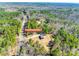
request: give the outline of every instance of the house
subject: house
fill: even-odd
[[[28,32],[41,32],[43,30],[41,29],[26,29],[23,31]]]

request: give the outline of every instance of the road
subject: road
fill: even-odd
[[[19,40],[17,50],[16,55],[21,55],[21,51],[19,50],[21,50],[23,45],[24,45],[24,41],[26,41],[26,38],[23,34],[23,28],[25,24],[27,19],[26,16],[27,15],[22,14],[23,18],[22,22],[21,31],[18,38],[19,38]]]

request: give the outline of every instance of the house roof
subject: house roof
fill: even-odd
[[[41,29],[25,29],[25,32],[41,32],[43,30]]]

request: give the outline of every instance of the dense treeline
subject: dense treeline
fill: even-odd
[[[16,20],[3,20],[5,21],[1,20],[0,21],[0,54],[7,52],[8,50],[16,45],[16,34],[18,34],[20,32],[21,28],[21,22],[20,22]],[[8,21],[9,21],[9,22],[8,23]],[[1,24],[1,22],[2,22],[2,23]]]
[[[16,17],[20,14],[16,12],[0,12],[0,18],[1,16],[0,21],[0,55],[8,55],[8,51],[11,50],[14,46],[15,48],[16,42],[16,35],[19,34],[19,33],[21,29],[21,21],[13,19],[13,17],[15,18]],[[12,17],[12,18],[8,18],[11,17]]]
[[[22,13],[18,12],[9,12],[1,11],[0,14],[0,19],[13,19],[18,16],[20,16],[18,15]]]
[[[57,54],[57,56],[60,55],[72,56],[73,55],[79,55],[78,52],[79,45],[78,47],[79,43],[79,38],[76,37],[75,34],[72,34],[68,32],[63,28],[62,27],[59,31],[58,29],[58,33],[53,36],[54,40],[55,38],[54,43],[56,46],[53,46],[53,48],[51,48],[51,54],[56,56]]]

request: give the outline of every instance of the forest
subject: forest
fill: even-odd
[[[72,4],[72,7],[71,4],[63,5],[65,4],[61,4],[47,3],[49,4],[47,7],[46,3],[44,4],[45,3],[40,4],[42,3],[21,3],[17,2],[19,3],[8,3],[8,7],[4,5],[5,6],[4,9],[2,5],[0,8],[0,56],[8,56],[6,55],[11,56],[79,56],[79,16],[78,18],[79,14],[79,4]],[[43,30],[39,32],[35,31],[36,32],[29,31],[29,32],[24,30],[28,29],[32,29],[32,30],[37,29],[41,29]],[[35,5],[32,5],[33,4]]]
[[[10,50],[15,47],[16,43],[16,34],[18,34],[19,33],[21,29],[20,30],[21,26],[21,21],[19,21],[15,19],[12,19],[18,15],[20,14],[17,12],[0,12],[0,55],[8,55],[9,54],[9,50]]]

